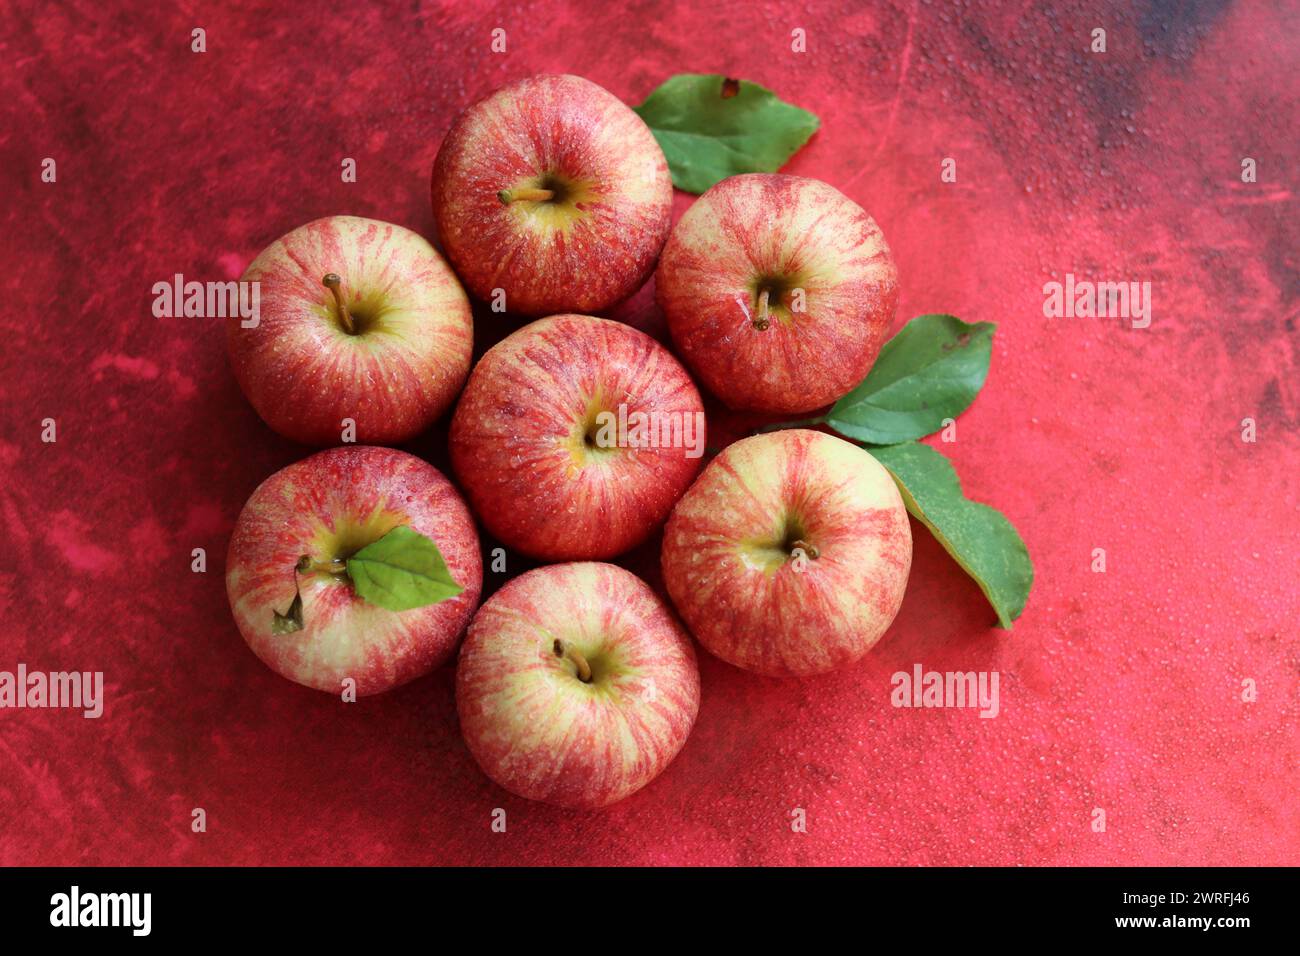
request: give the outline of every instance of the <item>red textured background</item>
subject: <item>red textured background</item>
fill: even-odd
[[[1297,10],[1285,2],[1126,5],[838,2],[807,10],[770,3],[441,5],[180,4],[6,2],[0,18],[0,184],[5,192],[0,284],[0,668],[105,671],[108,710],[98,722],[67,711],[0,711],[0,863],[594,863],[1213,864],[1300,863],[1297,537],[1300,532],[1300,376],[1297,369]],[[242,502],[266,475],[306,453],[265,428],[239,393],[225,360],[220,321],[151,317],[154,281],[234,278],[265,244],[306,220],[340,212],[386,219],[433,235],[427,180],[439,141],[457,110],[504,81],[542,70],[581,73],[635,103],[672,72],[721,72],[761,82],[822,117],[823,129],[787,169],[834,183],[877,217],[900,263],[903,319],[931,310],[999,323],[988,384],[947,446],[969,494],[1004,511],[1024,534],[1038,571],[1028,608],[1012,633],[998,631],[979,592],[919,525],[912,582],[896,625],[862,667],[820,680],[757,679],[702,654],[703,703],[696,729],[677,761],[650,787],[606,813],[578,814],[526,803],[497,789],[476,768],[458,735],[450,667],[383,697],[348,706],[274,676],[243,644],[228,613],[223,583],[225,545]],[[1045,320],[1042,283],[1071,271],[1082,277],[1153,282],[1154,322],[1139,332],[1116,320]],[[919,662],[931,670],[999,670],[1002,715],[892,709],[889,675]],[[646,290],[621,314],[652,331],[662,326]],[[409,447],[441,462],[442,427]],[[1108,29],[1108,53],[1087,52],[1092,27]],[[492,27],[508,28],[508,54],[488,51]],[[191,548],[208,549],[208,573],[190,573]],[[341,157],[357,158],[358,183],[340,182]],[[940,183],[941,158],[957,158],[958,183]],[[209,832],[190,833],[191,808],[207,809]],[[508,809],[508,833],[489,831],[492,808]],[[208,53],[190,53],[192,27],[207,29]],[[57,158],[58,184],[39,181],[44,156]],[[1239,181],[1244,156],[1258,160],[1258,183]],[[58,420],[58,444],[39,441],[44,417]],[[1258,443],[1239,440],[1245,416],[1258,419]],[[790,52],[792,28],[807,30],[808,53]],[[790,831],[792,807],[807,810],[807,834]],[[1095,547],[1107,549],[1107,573],[1089,571]],[[1091,831],[1093,807],[1107,810],[1107,832]],[[1241,701],[1242,678],[1257,681],[1259,700]],[[480,351],[501,329],[478,328]],[[653,548],[629,566],[653,567]]]

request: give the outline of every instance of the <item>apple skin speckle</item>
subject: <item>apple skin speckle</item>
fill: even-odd
[[[470,512],[452,484],[435,467],[401,450],[367,446],[347,446],[320,452],[277,471],[258,486],[243,507],[232,535],[227,559],[226,590],[238,629],[257,656],[276,672],[300,684],[341,696],[345,679],[354,678],[358,697],[378,694],[417,678],[451,658],[482,594],[482,562],[477,534]],[[296,576],[303,602],[303,630],[287,634],[272,634],[273,611],[284,612],[295,595],[294,565],[303,554],[320,561],[345,558],[399,525],[406,525],[435,541],[453,579],[464,590],[454,598],[398,613],[361,600],[347,580],[319,573]]]
[[[315,220],[289,232],[262,251],[243,274],[243,281],[260,283],[260,322],[245,328],[239,315],[226,319],[226,339],[230,365],[244,393],[265,422],[281,435],[310,446],[331,446],[343,442],[343,420],[355,421],[355,441],[362,444],[398,445],[425,430],[450,407],[469,372],[474,326],[468,297],[445,260],[422,236],[401,226],[360,217],[336,216]],[[349,335],[338,325],[332,293],[321,282],[330,272],[340,276],[344,301],[370,319],[360,335]]]
[[[441,243],[466,286],[479,299],[490,300],[495,289],[504,289],[508,311],[528,316],[567,312],[590,313],[606,310],[634,293],[650,275],[670,230],[673,190],[665,156],[645,123],[623,102],[590,80],[570,75],[538,75],[504,86],[462,112],[444,139],[434,165],[431,190],[433,211]],[[497,194],[522,185],[546,186],[552,178],[565,183],[565,193],[552,203],[520,202],[504,205]]]
[[[475,617],[460,653],[456,677],[457,708],[466,744],[481,768],[496,782],[517,795],[566,807],[591,808],[613,804],[645,786],[663,771],[686,743],[699,709],[700,682],[693,642],[664,602],[638,577],[615,565],[592,562],[547,565],[519,576],[491,597]],[[579,647],[591,664],[591,682],[580,682],[571,663],[554,654],[555,641]]]
[[[734,409],[792,414],[807,413],[833,402],[854,388],[871,368],[895,316],[899,295],[898,272],[891,252],[875,220],[850,199],[825,182],[787,175],[754,174],[730,177],[714,186],[689,208],[673,230],[656,271],[656,296],[679,354],[707,388]],[[761,331],[755,327],[758,289],[774,285],[772,322]]]
[[[733,443],[714,459],[675,508],[663,535],[662,568],[667,591],[691,631],[707,650],[740,668],[771,676],[805,676],[829,672],[859,660],[881,639],[901,607],[912,559],[912,538],[908,515],[892,477],[866,450],[826,433],[799,429],[754,436]],[[815,559],[795,560],[789,553],[786,528]]]
[[[510,547],[544,560],[597,559],[619,555],[645,540],[663,521],[700,469],[702,457],[692,457],[692,447],[620,447],[589,454],[581,446],[584,426],[595,412],[616,413],[619,406],[664,420],[699,423],[693,450],[704,451],[704,403],[687,373],[664,347],[645,334],[619,322],[582,315],[560,315],[538,320],[513,333],[486,353],[475,368],[453,416],[450,437],[451,460],[458,479],[488,531]]]

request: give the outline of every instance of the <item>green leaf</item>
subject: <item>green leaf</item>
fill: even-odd
[[[1000,628],[1009,629],[1024,609],[1033,581],[1033,566],[1024,543],[1012,524],[999,512],[989,506],[968,500],[962,493],[960,482],[951,464],[943,455],[925,445],[908,443],[867,449],[893,476],[909,512],[924,524],[964,570],[975,580],[996,612]]]
[[[838,401],[826,416],[826,423],[843,435],[865,443],[885,445],[909,441],[931,434],[969,407],[986,380],[995,325],[987,322],[968,324],[951,315],[935,314],[915,317],[883,347],[869,374],[856,388]]]
[[[400,525],[359,551],[346,561],[346,567],[357,594],[370,603],[394,611],[403,611],[439,602],[456,596],[464,590],[453,579],[437,546],[432,540],[408,527]]]
[[[675,187],[698,195],[728,176],[745,173],[778,171],[820,126],[816,115],[781,100],[769,90],[757,84],[729,79],[717,74],[679,74],[668,79],[634,109],[652,130],[667,159]]]

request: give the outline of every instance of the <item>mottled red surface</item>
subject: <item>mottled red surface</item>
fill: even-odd
[[[811,11],[768,4],[412,6],[139,8],[77,2],[9,4],[0,22],[5,274],[0,322],[0,667],[103,670],[109,699],[98,722],[67,711],[0,711],[0,863],[1300,863],[1296,542],[1300,486],[1295,180],[1297,20],[1293,3],[1144,4],[1138,12],[1079,4],[834,3]],[[241,503],[265,476],[307,453],[268,431],[234,385],[218,321],[153,319],[150,287],[170,277],[233,278],[275,237],[318,216],[349,211],[432,233],[428,177],[440,138],[459,109],[498,84],[545,69],[581,73],[634,103],[674,71],[721,71],[762,82],[822,117],[823,128],[787,171],[832,181],[878,220],[900,265],[900,319],[935,310],[999,323],[988,384],[947,446],[969,493],[1005,511],[1027,539],[1039,577],[1014,633],[999,632],[977,588],[918,526],[912,579],[897,622],[861,667],[824,679],[754,678],[701,653],[702,705],[694,733],[666,774],[604,813],[563,812],[510,797],[480,774],[459,736],[449,667],[377,699],[348,706],[277,677],[246,649],[227,610],[221,558]],[[1117,320],[1043,318],[1043,283],[1066,275],[1153,283],[1153,323],[1138,331]],[[1001,715],[890,707],[890,674],[919,662],[931,670],[999,670]],[[648,289],[619,314],[661,332]],[[446,423],[408,446],[440,463]],[[509,53],[489,52],[494,26],[508,27]],[[1087,52],[1095,26],[1108,29],[1108,53]],[[207,28],[208,53],[190,53],[192,27]],[[208,573],[190,572],[192,548],[207,548]],[[358,182],[340,182],[342,157],[357,159]],[[40,182],[42,158],[57,159],[58,183]],[[1258,161],[1258,183],[1240,181],[1242,157]],[[789,52],[793,28],[807,30],[807,54]],[[57,419],[58,443],[40,442],[43,418]],[[508,832],[491,832],[492,808],[508,810]],[[939,181],[944,157],[957,159],[957,183]],[[191,833],[193,808],[207,810],[208,832]],[[1240,440],[1244,417],[1257,419],[1258,442]],[[791,832],[793,807],[807,811],[807,833]],[[1106,549],[1107,572],[1090,572],[1093,548]],[[1090,828],[1094,807],[1107,810],[1106,832]],[[1241,701],[1244,678],[1257,683],[1258,700]],[[477,349],[501,333],[480,326]]]

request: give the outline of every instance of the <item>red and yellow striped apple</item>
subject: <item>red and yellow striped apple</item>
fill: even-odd
[[[270,427],[291,440],[322,447],[343,442],[345,418],[356,424],[351,439],[364,444],[397,444],[423,431],[451,406],[469,371],[472,349],[472,319],[468,298],[446,262],[422,236],[400,226],[359,217],[337,216],[308,222],[272,243],[249,266],[240,281],[260,282],[261,317],[256,327],[244,327],[239,316],[227,320],[227,346],[234,375],[254,408]]]
[[[604,558],[620,554],[645,540],[662,522],[698,472],[705,439],[703,404],[687,373],[665,348],[643,333],[616,321],[580,315],[558,315],[532,322],[489,349],[474,369],[451,421],[450,450],[455,473],[486,528],[507,546],[544,560]],[[604,428],[612,420],[649,420],[650,429],[618,436]]]
[[[482,581],[481,555],[473,518],[453,486],[436,468],[405,452],[381,447],[347,446],[316,453],[271,475],[253,492],[239,515],[229,547],[226,578],[228,596],[238,628],[251,649],[273,670],[302,685],[341,694],[345,678],[355,679],[357,696],[376,694],[416,678],[449,659],[478,603]],[[360,599],[340,564],[403,524],[434,541],[461,593],[454,598],[397,613]],[[293,603],[300,593],[302,629],[278,634],[272,624]],[[305,555],[307,568],[296,570]]]
[[[589,80],[569,75],[538,75],[504,86],[465,110],[455,121],[439,149],[432,175],[432,206],[443,247],[469,290],[485,301],[502,289],[507,310],[527,315],[601,311],[629,296],[648,279],[671,225],[672,185],[665,157],[646,124],[615,96]]]
[[[665,583],[671,599],[694,636],[713,654],[743,669],[774,676],[819,674],[857,661],[873,647],[892,622],[902,602],[912,556],[912,538],[906,510],[891,475],[864,449],[826,433],[799,429],[759,435],[733,443],[712,461],[676,506],[665,529],[661,560]]]
[[[673,230],[656,271],[655,294],[680,355],[705,386],[732,408],[783,414],[811,412],[842,397],[868,374],[894,318],[898,299],[898,278],[892,255],[874,219],[835,188],[819,181],[786,175],[752,174],[731,177],[715,185],[690,207]]]
[[[470,751],[487,776],[517,795],[568,807],[599,808],[629,796],[659,775],[682,748],[697,714],[701,689],[692,642],[668,608],[636,575],[611,564],[586,562],[544,566],[515,578],[485,602],[471,625],[459,657],[456,695],[461,728]]]

